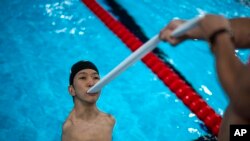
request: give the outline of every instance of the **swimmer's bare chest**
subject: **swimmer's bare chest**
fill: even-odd
[[[71,141],[111,141],[112,127],[109,125],[101,121],[98,122],[98,121],[91,123],[85,122],[85,121],[83,122],[79,122],[75,124],[70,126],[68,129],[69,134],[67,135],[70,135]]]

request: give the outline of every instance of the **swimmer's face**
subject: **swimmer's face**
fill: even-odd
[[[74,95],[73,96],[78,99],[85,102],[90,103],[94,103],[98,100],[100,93],[101,92],[90,94],[88,94],[87,91],[100,80],[100,76],[99,75],[95,70],[89,69],[85,69],[80,71],[75,75],[73,82]]]

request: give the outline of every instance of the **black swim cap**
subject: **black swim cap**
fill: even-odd
[[[80,61],[76,63],[71,67],[71,69],[69,81],[70,85],[74,84],[73,83],[74,76],[80,71],[84,69],[90,69],[94,70],[99,74],[97,67],[91,62],[89,61]]]

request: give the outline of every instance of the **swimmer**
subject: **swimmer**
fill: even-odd
[[[74,106],[71,112],[65,122],[63,126],[62,137],[62,141],[112,141],[112,131],[115,124],[115,118],[109,114],[102,112],[97,108],[96,103],[101,93],[99,92],[92,94],[87,94],[87,90],[100,80],[99,72],[96,66],[92,62],[88,61],[79,61],[72,66],[69,81],[69,85],[68,90],[70,94],[73,98]]]

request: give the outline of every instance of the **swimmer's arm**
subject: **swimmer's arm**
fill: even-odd
[[[246,119],[248,119],[249,122],[250,120],[250,111],[249,109],[250,105],[250,101],[249,103],[250,99],[250,64],[246,65],[244,65],[244,66],[241,72],[240,72],[241,74],[239,76],[238,81],[239,79],[238,84],[238,93],[239,91],[238,95],[242,95],[242,97],[240,97],[239,97],[238,101],[241,101],[239,102],[243,101],[242,102],[242,105],[239,105],[242,106],[244,117],[245,115]],[[243,99],[241,100],[240,98],[242,98]],[[238,107],[240,108],[241,108],[241,107]]]
[[[110,120],[110,124],[112,128],[112,138],[111,136],[112,140],[114,140],[114,135],[113,131],[115,126],[116,121],[114,117],[111,115],[109,115]]]
[[[71,123],[68,119],[63,125],[62,134],[61,140],[64,141],[70,141],[70,135],[67,133],[69,132],[68,129],[71,125]]]
[[[65,123],[63,126],[61,140],[63,141],[67,141],[67,133],[65,127]]]
[[[233,19],[229,19],[229,21],[231,28],[234,40],[235,48],[250,48],[250,18],[235,18]],[[191,39],[199,39],[204,40],[205,38],[198,26],[192,30],[188,32],[187,33],[187,37]]]
[[[236,19],[231,19],[229,20],[231,25],[232,30],[235,42],[236,47],[239,48],[249,48],[250,46],[250,18],[234,18]]]
[[[67,136],[66,136],[64,131],[62,131],[61,140],[63,141],[67,141],[66,137],[67,139]]]
[[[235,48],[250,48],[250,18],[235,18],[233,19],[229,19],[229,21],[231,28],[234,40]],[[205,38],[202,33],[198,26],[197,28],[194,29],[188,32],[187,33],[187,37],[191,39],[199,39],[204,40]]]
[[[250,119],[250,112],[248,108],[250,107],[250,101],[249,103],[250,98],[249,94],[250,90],[250,67],[244,64],[235,56],[234,45],[231,39],[231,36],[227,33],[223,33],[219,35],[218,35],[212,48],[213,48],[214,53],[216,61],[218,76],[222,85],[229,97],[233,107],[236,112],[242,117],[244,117]]]

